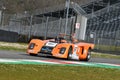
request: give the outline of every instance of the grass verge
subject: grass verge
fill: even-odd
[[[119,80],[120,78],[120,70],[118,69],[113,69],[99,68],[93,67],[95,68],[89,67],[83,67],[73,66],[75,67],[69,66],[58,66],[48,65],[50,66],[46,65],[15,65],[17,64],[12,65],[4,64],[0,64],[0,80],[90,80],[88,79],[93,80]]]
[[[27,48],[28,44],[24,43],[16,43],[4,42],[0,42],[0,50],[8,50],[17,51],[21,51],[25,52]]]
[[[99,53],[100,52],[96,53],[98,52],[92,52],[92,57],[95,58],[102,58],[115,59],[120,59],[120,55],[107,54]]]

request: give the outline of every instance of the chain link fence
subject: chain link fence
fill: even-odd
[[[86,41],[91,42],[96,44],[96,45],[95,49],[98,50],[102,51],[117,52],[119,55],[120,49],[120,5],[119,7],[120,3],[117,3],[117,4],[110,6],[96,12],[92,13],[90,18],[88,20],[87,26],[86,37]]]
[[[21,18],[18,18],[16,17],[20,15],[9,15],[9,18],[7,19],[6,20],[7,14],[4,14],[5,16],[3,20],[1,21],[3,21],[0,27],[1,30],[9,32],[10,33],[5,33],[5,32],[2,34],[9,34],[13,32],[19,35],[15,37],[18,38],[14,40],[19,41],[23,41],[28,42],[30,39],[35,37],[43,39],[51,38],[55,38],[59,33],[65,33],[65,29],[66,19],[61,17],[57,18],[50,16],[45,16],[39,17],[33,16],[29,16]],[[75,17],[71,17],[69,18],[68,19],[67,34],[71,34],[72,33],[74,29],[73,28],[75,24]],[[6,39],[7,40],[8,40],[7,36]],[[13,38],[12,36],[11,38]],[[1,37],[2,39],[2,36]]]

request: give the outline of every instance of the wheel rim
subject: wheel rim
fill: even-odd
[[[70,52],[68,55],[69,60],[70,58],[71,60],[72,55]]]
[[[88,51],[87,59],[88,61],[91,57],[91,50]]]
[[[89,53],[87,57],[88,59],[88,61],[91,57],[91,56]]]

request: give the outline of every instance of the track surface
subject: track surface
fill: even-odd
[[[26,52],[21,52],[7,51],[0,51],[0,59],[25,59],[38,60],[52,60],[65,61],[64,59],[60,59],[51,57],[41,56],[42,55],[35,56],[31,56],[25,53]],[[97,63],[105,63],[116,64],[120,64],[120,60],[118,59],[112,59],[98,58],[92,58],[88,61],[94,63],[94,62]],[[78,62],[78,60],[68,60],[70,61],[74,61]]]

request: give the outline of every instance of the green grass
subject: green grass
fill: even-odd
[[[69,66],[58,66],[54,65],[56,66],[51,65],[47,66],[49,65],[17,65],[0,64],[0,80],[119,80],[120,78],[120,70],[118,69],[114,69],[98,68],[87,67],[83,67],[73,66],[75,67]]]
[[[120,46],[116,46],[110,45],[112,46],[108,45],[95,45],[95,48],[98,49],[108,51],[120,51]]]
[[[112,59],[110,58],[115,59],[120,59],[120,55],[108,54],[99,53],[95,52],[92,52],[92,57],[95,58],[105,58]]]
[[[25,52],[26,50],[26,48],[22,49],[15,47],[11,47],[3,46],[5,47],[0,47],[0,50],[4,50],[13,51],[18,51]]]
[[[4,42],[0,42],[0,50],[8,50],[17,51],[21,51],[25,52],[27,48],[28,44],[24,43],[16,43]]]

